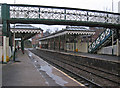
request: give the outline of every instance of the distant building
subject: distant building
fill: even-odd
[[[41,47],[41,44],[39,44],[39,40],[38,39],[42,37],[43,37],[43,31],[40,27],[41,33],[39,33],[32,37],[32,46],[33,48],[40,47]]]
[[[118,3],[118,13],[120,13],[120,0]]]
[[[41,44],[40,44],[38,39],[42,37],[43,37],[43,31],[42,29],[42,33],[38,34],[37,34],[33,37],[32,38],[32,44],[33,48],[40,47],[41,49]]]

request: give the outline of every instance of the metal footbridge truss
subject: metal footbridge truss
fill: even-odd
[[[1,4],[2,16],[3,21],[5,21],[5,20],[9,23],[33,23],[40,24],[57,25],[65,25],[82,26],[97,27],[101,27],[114,28],[119,29],[120,27],[120,13],[115,13],[102,11],[92,10],[84,9],[72,8],[62,7],[44,6],[33,5],[15,4]]]

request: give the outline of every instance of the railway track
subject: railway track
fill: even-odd
[[[57,54],[53,53],[44,51],[34,50],[32,52],[41,57],[45,59],[43,60],[45,60],[55,66],[56,66],[61,69],[68,74],[77,80],[89,87],[93,86],[92,87],[92,88],[95,87],[99,87],[112,86],[116,86],[116,87],[120,85],[120,84],[119,80],[120,81],[119,77],[120,77],[118,74],[114,74],[110,72],[107,72],[103,70],[97,69],[96,68],[81,64],[80,64],[77,62],[75,62],[69,59],[70,58],[60,54],[59,55],[56,53]]]

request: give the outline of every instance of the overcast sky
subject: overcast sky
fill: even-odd
[[[14,2],[15,1],[16,4],[25,4],[40,5],[55,6],[65,7],[69,7],[80,8],[86,9],[101,10],[106,10],[107,7],[107,10],[111,11],[112,9],[112,0],[5,0],[0,0],[0,3],[6,3],[13,4]],[[117,12],[118,8],[118,1],[120,1],[120,0],[113,0],[114,4],[114,11]]]
[[[4,3],[13,4],[15,2],[17,4],[25,4],[40,5],[52,6],[67,7],[79,8],[86,9],[99,10],[108,11],[112,11],[112,0],[0,0],[0,3]],[[118,1],[120,1],[120,0],[113,0],[113,6],[114,12],[118,12]],[[47,26],[48,28],[52,28],[52,26]],[[55,29],[58,27],[60,26],[55,26]],[[43,26],[44,28],[43,24],[41,27]]]

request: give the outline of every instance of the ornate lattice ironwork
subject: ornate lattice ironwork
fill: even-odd
[[[108,29],[107,29],[101,33],[98,37],[89,47],[89,51],[90,53],[94,52],[98,47],[99,49],[99,46],[105,42],[112,34],[112,30]]]
[[[26,6],[19,6],[21,5],[17,6],[14,5],[10,6],[10,18],[23,18],[27,19],[31,18],[36,19],[44,19],[59,20],[65,20],[80,21],[96,22],[107,23],[118,24],[120,23],[119,19],[119,15],[111,13],[104,12],[100,11],[96,11],[77,9],[73,10],[75,9],[63,8],[52,7],[38,6],[39,7],[30,6],[24,5]]]

